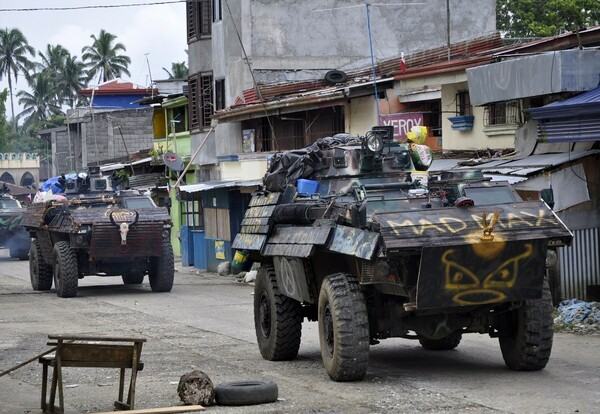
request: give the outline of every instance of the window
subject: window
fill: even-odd
[[[222,19],[222,0],[214,0],[213,11],[213,22],[221,21]]]
[[[470,96],[468,91],[458,91],[456,98],[456,111],[458,115],[462,116],[469,115],[473,115],[472,105],[470,103]]]
[[[174,122],[175,132],[178,133],[187,131],[186,120],[186,112],[185,107],[175,107],[168,110],[168,134],[172,134],[173,130],[173,126],[171,121],[176,121]]]
[[[189,122],[189,129],[192,130],[202,128],[210,127],[211,123],[211,117],[214,112],[213,97],[213,77],[211,72],[207,72],[193,75],[188,78]]]
[[[199,104],[200,102],[198,94],[198,75],[194,75],[188,78],[188,98],[189,102],[188,106],[189,116],[190,130],[194,129],[198,129],[200,127],[199,114]]]
[[[206,238],[213,239],[218,239],[227,241],[231,240],[229,213],[229,209],[213,208],[206,208],[204,212],[205,216],[205,232]]]
[[[201,89],[200,93],[201,101],[200,103],[201,107],[201,127],[210,127],[211,123],[211,117],[214,112],[213,99],[213,80],[212,73],[206,73],[200,75],[200,85]]]
[[[519,117],[518,104],[516,100],[512,101],[502,102],[489,105],[485,107],[484,126],[500,125],[515,124],[519,124]]]
[[[212,5],[212,0],[196,0],[186,2],[187,30],[188,41],[197,40],[203,38],[210,37],[211,33]]]
[[[225,108],[225,79],[215,80],[215,110],[220,110]]]

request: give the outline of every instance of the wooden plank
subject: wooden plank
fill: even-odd
[[[484,221],[484,215],[489,226],[496,212],[498,217],[492,232],[496,239],[504,241],[529,240],[552,238],[559,238],[568,243],[572,237],[568,229],[561,223],[553,212],[547,208],[543,202],[537,201],[479,207],[430,209],[380,214],[376,215],[376,219],[381,225],[381,232],[387,248],[391,250],[426,246],[455,245],[479,243],[483,235]]]
[[[324,245],[327,241],[332,229],[331,227],[294,226],[276,226],[269,240],[269,244],[305,244]]]
[[[280,256],[297,257],[306,258],[312,256],[314,251],[315,245],[311,244],[267,244],[263,251],[263,255],[268,256]]]
[[[204,208],[205,230],[205,234],[206,238],[214,239],[218,239],[217,215],[217,209],[213,208]]]
[[[229,213],[229,209],[217,209],[217,238],[222,240],[229,241],[231,240],[231,235]]]
[[[257,218],[264,217],[268,218],[271,217],[273,212],[276,207],[275,205],[271,206],[253,207],[250,208],[246,211],[245,218]]]
[[[370,260],[375,252],[380,239],[380,233],[343,226],[339,226],[335,228],[333,237],[328,246],[329,250]]]
[[[244,218],[241,223],[242,226],[261,226],[268,225],[270,220],[270,217],[264,217],[260,218],[259,217],[255,218]]]
[[[246,226],[242,225],[240,229],[240,233],[255,234],[267,234],[269,231],[270,226],[268,225],[262,225],[264,226],[256,225]]]
[[[201,411],[205,410],[205,407],[198,405],[188,405],[184,406],[180,406],[164,407],[144,409],[125,410],[105,412],[95,413],[98,414],[113,414],[117,413],[128,414],[172,414]]]
[[[236,236],[232,245],[232,248],[242,250],[256,250],[258,251],[262,249],[264,244],[266,241],[267,236],[262,234],[256,234],[238,233]]]
[[[267,195],[256,195],[250,200],[249,207],[253,207],[269,205],[274,205],[278,203],[282,193],[270,193]]]

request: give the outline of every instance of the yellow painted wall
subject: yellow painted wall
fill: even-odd
[[[221,180],[255,180],[262,179],[267,170],[267,157],[259,159],[245,160],[222,162],[220,164]]]

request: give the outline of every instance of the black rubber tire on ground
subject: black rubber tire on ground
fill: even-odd
[[[501,332],[499,340],[502,353],[506,366],[511,370],[526,371],[540,370],[545,367],[550,357],[553,339],[553,305],[548,282],[544,278],[542,298],[538,299],[528,300],[519,308],[509,312],[503,316],[502,325],[507,332]]]
[[[150,268],[148,273],[151,289],[155,292],[170,292],[173,286],[174,280],[174,256],[172,247],[169,239],[163,239],[161,251],[162,251],[162,255],[158,257],[150,257]]]
[[[74,297],[77,295],[78,279],[78,267],[77,258],[75,250],[71,248],[69,242],[63,241],[59,241],[54,246],[54,280],[57,296],[64,298]]]
[[[255,331],[260,352],[264,359],[272,361],[291,360],[297,356],[301,341],[301,333],[303,317],[301,303],[296,300],[280,294],[274,269],[272,265],[262,265],[257,274],[254,293],[254,313]]]
[[[53,281],[53,275],[52,266],[48,264],[44,261],[39,243],[37,239],[32,241],[30,248],[29,259],[30,279],[33,290],[38,291],[47,291],[51,289]]]
[[[124,284],[127,285],[133,285],[140,284],[143,282],[145,275],[143,272],[129,272],[122,275],[122,279]]]
[[[367,371],[369,351],[369,333],[368,316],[364,296],[355,277],[349,274],[340,273],[326,276],[320,290],[318,305],[318,322],[320,345],[323,363],[329,376],[336,381],[354,381],[363,379]]]
[[[455,349],[460,343],[462,338],[462,332],[458,331],[452,333],[446,337],[441,339],[437,339],[419,338],[419,342],[424,349],[438,351]]]
[[[237,382],[233,382],[220,384],[215,387],[215,395],[217,405],[236,406],[262,404],[276,401],[278,397],[278,388],[275,382],[269,381],[265,382],[261,381],[241,381]]]

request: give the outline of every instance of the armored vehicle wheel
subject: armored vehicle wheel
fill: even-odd
[[[503,315],[502,326],[507,332],[500,332],[499,342],[504,360],[507,367],[513,370],[529,371],[542,369],[546,366],[551,353],[553,334],[552,300],[548,282],[544,280],[542,297],[540,299],[526,300],[521,307]]]
[[[69,242],[61,241],[54,244],[54,282],[56,290],[58,296],[64,298],[75,297],[77,293],[78,281],[78,269],[77,258],[75,250],[71,248]]]
[[[150,262],[150,268],[148,273],[151,289],[155,292],[169,292],[172,288],[174,280],[174,256],[170,240],[164,239],[162,243],[162,255],[158,257],[151,257]]]
[[[440,350],[451,350],[456,348],[459,344],[462,338],[462,332],[454,332],[446,337],[441,339],[437,339],[419,338],[419,342],[424,349],[437,351]]]
[[[145,274],[141,272],[129,272],[122,275],[122,280],[125,285],[140,284],[144,281]]]
[[[325,277],[321,287],[318,304],[318,321],[320,345],[323,363],[329,376],[336,381],[353,381],[363,379],[366,373],[368,363],[369,341],[369,335],[368,318],[365,300],[355,277],[348,274],[339,273]]]
[[[38,240],[33,240],[30,247],[29,260],[30,277],[32,288],[36,291],[46,291],[51,289],[53,280],[52,279],[52,266],[47,264],[44,260]]]
[[[280,294],[274,269],[272,265],[263,265],[258,272],[255,283],[254,306],[254,314],[255,328],[259,349],[264,359],[273,361],[294,359],[297,355],[301,341],[302,313],[301,303],[291,298]]]

